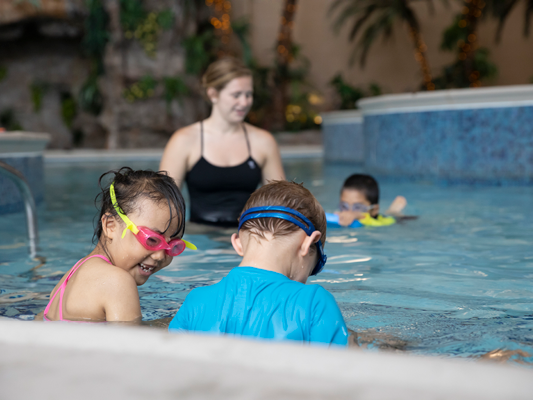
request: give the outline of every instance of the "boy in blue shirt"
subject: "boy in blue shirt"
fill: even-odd
[[[332,295],[319,285],[305,285],[309,276],[320,273],[327,259],[323,251],[326,234],[326,222],[324,210],[311,193],[300,184],[284,181],[274,181],[255,191],[246,204],[240,218],[238,234],[233,234],[231,239],[235,251],[243,258],[242,262],[217,284],[192,290],[169,326],[170,331],[192,331],[216,334],[228,334],[276,340],[293,340],[298,342],[347,345],[348,331],[340,311]]]

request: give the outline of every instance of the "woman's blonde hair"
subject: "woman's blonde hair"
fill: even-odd
[[[218,91],[220,91],[233,79],[245,76],[252,76],[252,71],[245,66],[240,60],[232,57],[225,57],[210,64],[207,69],[202,78],[202,85],[207,93],[208,88],[213,88]]]

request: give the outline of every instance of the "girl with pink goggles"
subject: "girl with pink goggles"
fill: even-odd
[[[171,240],[170,242],[167,242],[164,236],[146,227],[141,226],[137,227],[123,212],[118,205],[116,198],[114,187],[114,183],[112,183],[109,188],[111,201],[117,213],[126,224],[126,227],[121,236],[123,239],[128,229],[133,233],[140,244],[148,250],[153,251],[165,250],[166,254],[173,257],[182,253],[186,247],[192,250],[197,250],[197,247],[193,244],[180,238]]]

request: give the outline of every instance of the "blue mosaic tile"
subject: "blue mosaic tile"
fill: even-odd
[[[363,123],[348,123],[346,124],[324,124],[323,131],[324,156],[326,161],[337,162],[364,163],[364,144]]]
[[[43,160],[43,156],[35,156],[33,157],[0,157],[0,160],[15,168],[23,174],[27,180],[35,200],[36,204],[42,203],[44,199],[44,183]],[[0,214],[16,212],[24,210],[23,200],[18,189],[12,181],[0,173]]]
[[[374,173],[461,181],[502,183],[506,181],[533,182],[533,107],[505,108],[437,111],[373,115],[365,116],[364,123],[365,146],[366,152],[365,166]]]

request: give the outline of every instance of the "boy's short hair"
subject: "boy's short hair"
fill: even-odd
[[[273,206],[281,206],[291,208],[299,212],[309,219],[316,229],[322,233],[321,240],[324,246],[326,238],[326,219],[324,210],[320,204],[307,188],[298,183],[279,180],[280,181],[271,181],[254,192],[246,203],[241,215],[247,210],[254,207]],[[296,225],[288,221],[277,218],[258,218],[245,221],[241,228],[240,231],[249,231],[263,238],[263,232],[270,232],[274,237],[288,235],[301,229]],[[292,217],[299,219],[297,216]]]
[[[372,176],[363,174],[353,174],[346,179],[341,190],[351,189],[359,191],[363,193],[372,206],[379,203],[379,187],[377,182]]]

